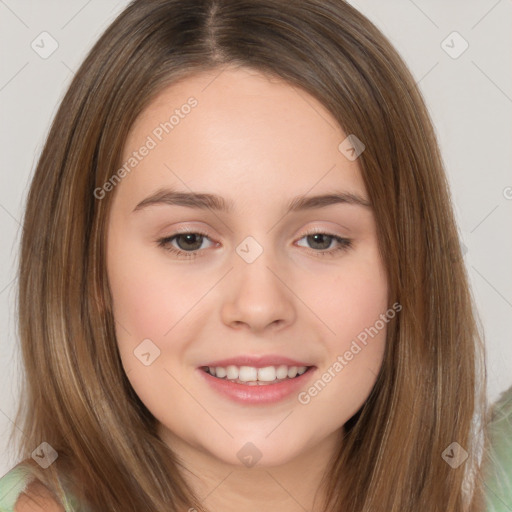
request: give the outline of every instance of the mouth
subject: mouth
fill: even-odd
[[[294,366],[288,366],[283,364],[276,366],[265,366],[255,367],[230,365],[226,367],[220,366],[200,366],[196,370],[203,381],[214,392],[225,399],[238,404],[254,406],[267,406],[287,400],[296,395],[311,382],[315,375],[317,367],[312,365],[298,367]]]
[[[200,369],[214,378],[236,384],[240,384],[250,386],[262,386],[278,384],[282,382],[294,380],[299,378],[306,373],[313,370],[316,366],[290,366],[282,365],[259,367],[229,365],[225,366],[202,366]]]

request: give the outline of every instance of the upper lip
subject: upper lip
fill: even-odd
[[[226,367],[230,365],[241,366],[248,366],[257,368],[261,368],[269,366],[278,366],[283,365],[300,367],[304,366],[308,367],[313,365],[283,356],[277,355],[265,355],[261,356],[247,355],[243,355],[234,357],[210,362],[200,366],[219,367]]]

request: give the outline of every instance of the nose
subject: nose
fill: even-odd
[[[230,273],[230,278],[224,283],[221,312],[222,320],[226,325],[236,329],[244,328],[254,333],[259,333],[270,330],[284,329],[295,321],[296,315],[296,303],[297,299],[292,290],[293,286],[287,273],[275,269],[275,260],[270,257],[269,252],[265,251],[254,262],[248,263],[242,260],[236,261],[235,266]]]

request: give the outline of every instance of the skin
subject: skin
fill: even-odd
[[[284,82],[249,69],[229,67],[214,73],[202,73],[166,88],[137,119],[126,142],[123,161],[142,146],[154,129],[192,96],[199,102],[116,187],[108,227],[108,279],[112,293],[118,345],[125,370],[136,393],[159,422],[159,435],[190,469],[185,475],[208,510],[284,511],[318,510],[320,495],[314,500],[324,468],[341,441],[344,423],[364,404],[374,384],[384,356],[385,326],[307,405],[299,403],[296,395],[272,405],[248,405],[235,403],[210,388],[198,374],[197,368],[213,360],[245,354],[280,354],[317,366],[316,377],[307,381],[306,390],[347,351],[358,334],[375,323],[388,308],[386,275],[378,248],[376,226],[372,209],[350,204],[337,204],[285,215],[285,206],[292,197],[346,191],[368,198],[357,160],[349,161],[337,146],[347,137],[330,114],[316,99]],[[221,195],[235,204],[232,214],[160,203],[134,212],[135,206],[162,186],[186,192],[206,192]],[[195,245],[197,258],[183,259],[158,246],[157,240],[175,235],[180,226],[207,232],[208,237]],[[314,229],[352,240],[353,246],[329,256],[320,254],[339,245],[334,239],[314,240],[306,236]],[[264,252],[250,265],[235,250],[248,235],[255,239]],[[133,353],[144,339],[152,339],[161,355],[146,367]],[[263,454],[256,466],[246,467],[236,454],[249,441]],[[194,243],[180,237],[167,244],[184,251]]]
[[[18,498],[14,510],[16,512],[65,512],[65,509],[56,501],[51,493],[46,486],[36,480],[31,482]]]

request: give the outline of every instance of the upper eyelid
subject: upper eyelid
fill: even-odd
[[[178,234],[187,233],[200,233],[210,237],[210,235],[206,232],[210,231],[206,228],[192,226],[186,225],[184,226],[180,226],[176,228],[173,228],[173,233],[167,236],[170,237]],[[309,234],[313,232],[332,234],[333,236],[348,237],[349,235],[338,234],[334,233],[335,229],[334,228],[322,227],[316,225],[312,227],[307,228],[302,232],[305,234]],[[344,225],[337,223],[333,223],[344,229],[349,233],[352,233],[352,230],[348,227]]]
[[[179,235],[190,234],[197,234],[206,238],[211,242],[213,247],[219,244],[214,238],[204,231],[200,229],[195,228],[183,228],[168,236],[161,237],[158,241],[162,241],[166,240],[170,243],[176,239]],[[296,240],[300,240],[305,237],[314,234],[324,234],[332,237],[336,239],[352,241],[352,238],[334,233],[327,229],[316,227],[307,230],[300,235]]]

